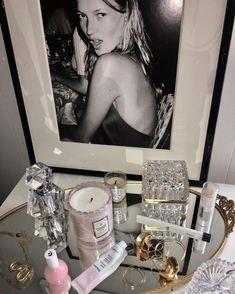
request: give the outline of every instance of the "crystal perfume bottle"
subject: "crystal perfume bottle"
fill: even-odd
[[[26,169],[26,183],[29,188],[28,193],[27,213],[35,218],[35,235],[44,238],[47,242],[47,246],[56,250],[58,253],[64,249],[67,245],[68,217],[68,213],[64,206],[64,190],[59,187],[52,182],[52,171],[49,167],[42,163],[39,162]]]

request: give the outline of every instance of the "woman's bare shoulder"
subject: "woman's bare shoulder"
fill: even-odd
[[[103,55],[99,57],[96,63],[96,67],[100,68],[98,69],[103,69],[108,72],[109,76],[111,74],[115,74],[115,73],[119,74],[124,71],[131,71],[136,70],[139,66],[129,55],[116,52],[111,52],[113,53],[108,53]]]

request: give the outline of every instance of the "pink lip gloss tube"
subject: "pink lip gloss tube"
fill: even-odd
[[[49,285],[49,288],[52,294],[67,294],[71,286],[71,279],[69,275],[68,274],[68,268],[66,264],[63,260],[59,259],[58,259],[56,251],[53,249],[48,249],[44,254],[45,260],[46,258],[47,265],[44,270],[44,276],[47,281]]]

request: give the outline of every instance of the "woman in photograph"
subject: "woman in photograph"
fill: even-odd
[[[152,62],[152,53],[147,43],[142,16],[138,6],[138,0],[76,0],[77,4],[77,14],[79,19],[80,27],[86,38],[87,49],[85,56],[85,78],[78,79],[76,84],[76,78],[73,83],[77,85],[71,87],[77,91],[87,92],[86,106],[78,125],[75,129],[73,141],[88,143],[152,148],[157,135],[156,132],[158,121],[157,115],[160,101],[161,92],[153,82],[152,76],[153,74],[151,66]]]

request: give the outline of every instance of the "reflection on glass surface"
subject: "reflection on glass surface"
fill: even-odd
[[[100,284],[97,289],[100,291],[125,294],[130,293],[130,289],[125,287],[123,280],[123,273],[130,265],[139,267],[145,274],[146,281],[134,289],[131,293],[140,293],[154,289],[159,288],[159,273],[153,270],[154,266],[151,260],[141,261],[136,257],[135,252],[136,248],[135,241],[137,236],[141,230],[141,225],[137,224],[135,220],[136,214],[141,214],[141,198],[139,195],[127,194],[128,217],[126,222],[122,224],[115,224],[115,231],[116,241],[123,240],[128,243],[128,256],[116,272]],[[193,251],[193,240],[184,236],[181,241],[184,245],[186,249],[185,259],[181,260],[182,256],[182,248],[179,246],[173,246],[173,242],[168,250],[168,255],[176,258],[179,264],[179,279],[193,272],[204,262],[213,256],[223,244],[225,236],[225,223],[220,213],[216,208],[211,227],[212,241],[207,244],[204,255]],[[32,237],[32,241],[29,247],[30,254],[35,272],[34,282],[28,288],[24,290],[24,293],[42,294],[39,283],[42,277],[43,269],[45,265],[43,254],[46,249],[46,245],[44,241],[33,236],[34,232],[34,225],[33,220],[30,216],[26,214],[26,206],[1,220],[0,225],[0,231],[7,230],[12,232],[16,232],[24,229],[28,235]],[[59,257],[67,262],[71,278],[77,277],[81,271],[80,265],[76,255],[76,248],[72,233],[70,231],[69,242],[69,247],[60,253]],[[197,211],[197,207],[199,203],[199,197],[191,193],[189,199],[189,204],[186,221],[186,226],[194,228]],[[15,251],[10,241],[6,239],[1,243],[0,250],[0,256],[6,256],[8,265],[14,259]],[[0,289],[4,289],[6,293],[13,293],[18,293],[0,277]],[[217,234],[218,230],[221,234]]]

